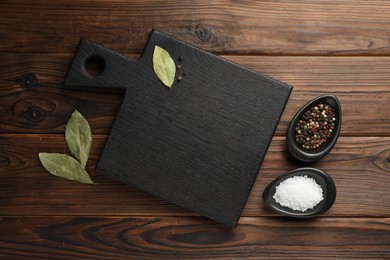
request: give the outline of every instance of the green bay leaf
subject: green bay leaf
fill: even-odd
[[[155,45],[154,49],[153,58],[153,67],[154,71],[157,76],[165,86],[171,88],[172,84],[173,84],[176,72],[176,67],[174,62],[169,53],[164,49],[159,46]]]
[[[89,156],[92,140],[92,136],[90,127],[87,121],[76,109],[71,116],[66,126],[65,133],[65,137],[69,148],[71,152],[80,163],[83,168],[85,167]]]
[[[82,166],[77,160],[70,156],[64,154],[54,153],[39,153],[39,158],[42,164],[45,168],[49,172],[54,175],[60,177],[70,180],[74,180],[86,184],[94,184],[87,172],[86,172]]]

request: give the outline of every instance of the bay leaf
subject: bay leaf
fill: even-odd
[[[153,58],[153,68],[155,73],[162,83],[166,86],[170,88],[171,88],[172,84],[173,84],[176,72],[176,67],[174,62],[172,58],[168,52],[164,49],[159,46],[155,45],[154,49]]]
[[[64,178],[70,180],[74,180],[86,184],[94,184],[89,175],[78,161],[72,157],[64,154],[54,153],[39,153],[39,158],[41,162],[45,169],[53,175]]]
[[[65,133],[65,137],[69,148],[71,152],[74,156],[80,163],[83,168],[85,167],[89,156],[92,140],[91,129],[87,121],[76,109],[71,116],[66,126]]]

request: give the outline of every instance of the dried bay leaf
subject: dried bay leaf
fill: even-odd
[[[39,158],[42,164],[45,168],[49,172],[54,175],[60,177],[70,180],[74,180],[86,184],[94,184],[90,177],[79,162],[74,158],[64,154],[54,153],[39,153]]]
[[[172,84],[173,84],[176,72],[176,67],[174,62],[172,58],[168,52],[164,49],[156,45],[155,45],[154,49],[153,58],[153,67],[154,71],[157,76],[165,86],[171,88]]]
[[[65,137],[69,148],[71,152],[76,158],[63,154],[55,153],[39,153],[39,158],[45,169],[53,175],[67,179],[76,181],[87,184],[94,184],[89,175],[84,169],[88,159],[92,141],[92,136],[90,127],[88,122],[76,109],[73,113],[66,126],[65,133]]]
[[[90,153],[92,138],[91,130],[87,120],[76,110],[75,110],[71,116],[66,126],[65,133],[65,137],[69,148],[71,152],[80,163],[83,169],[85,167]]]

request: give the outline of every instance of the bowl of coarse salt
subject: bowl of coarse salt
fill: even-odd
[[[315,168],[306,167],[293,170],[278,177],[269,184],[264,191],[262,198],[266,205],[277,212],[289,215],[290,216],[300,218],[308,218],[316,216],[325,212],[333,205],[336,197],[336,190],[335,183],[329,175],[322,171]]]

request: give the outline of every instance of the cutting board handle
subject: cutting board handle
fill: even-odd
[[[70,87],[92,87],[115,88],[125,88],[128,83],[123,81],[123,74],[134,73],[137,68],[139,61],[119,54],[114,51],[99,45],[91,41],[81,38],[78,48],[68,71],[68,73],[65,79],[64,85]]]

